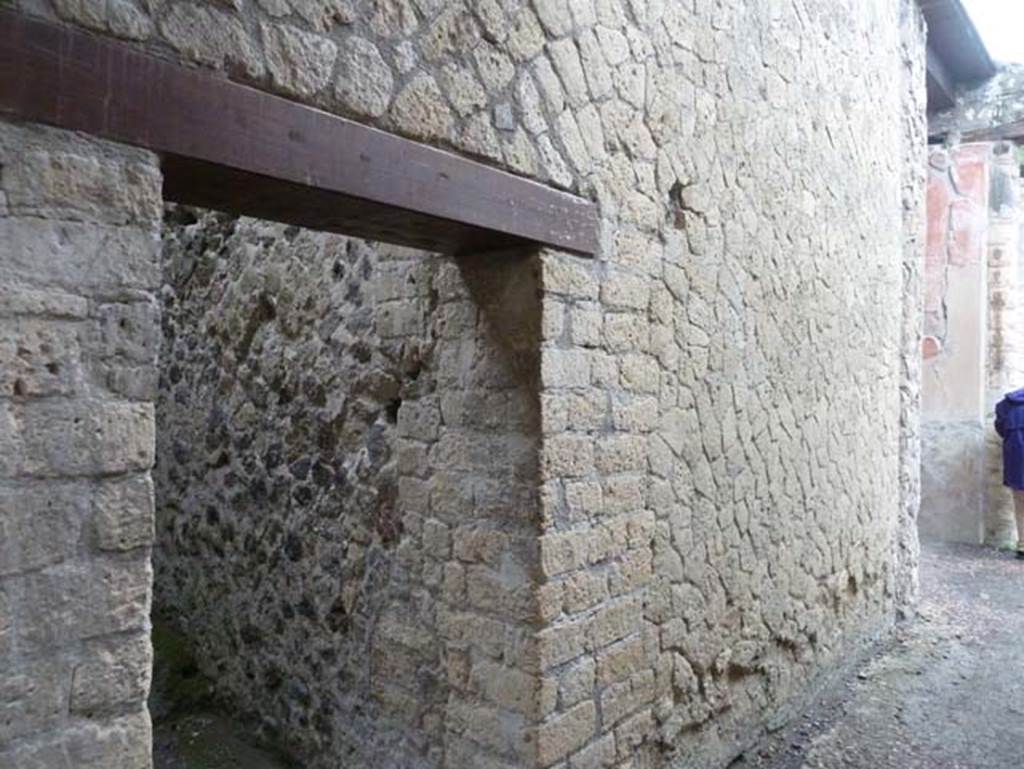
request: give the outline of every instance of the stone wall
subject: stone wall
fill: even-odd
[[[893,5],[859,4],[836,17],[836,7],[775,8],[774,16],[735,8],[710,21],[698,98],[715,104],[715,117],[699,112],[690,140],[672,157],[685,171],[663,191],[651,223],[622,211],[601,264],[551,254],[544,257],[544,346],[542,358],[542,606],[551,624],[540,634],[544,681],[557,680],[558,696],[547,701],[539,739],[553,738],[540,764],[722,767],[765,728],[781,722],[854,647],[913,599],[915,489],[900,484],[914,474],[916,379],[902,367],[917,336],[915,280],[921,257],[921,167],[878,177],[871,168],[903,169],[921,160],[924,136],[920,21],[910,5],[899,21]],[[808,99],[817,75],[829,71],[829,85]],[[739,29],[762,29],[760,41],[744,41]],[[854,60],[879,67],[854,74]],[[803,23],[807,39],[786,38]],[[872,103],[870,115],[850,107]],[[741,56],[743,41],[758,54]]]
[[[928,191],[928,232],[924,279],[923,404],[921,533],[924,538],[980,543],[983,538],[986,439],[985,408],[987,329],[987,276],[986,261],[991,144],[963,145],[947,152],[937,147],[930,152]]]
[[[903,76],[904,96],[903,222],[904,227],[903,280],[902,292],[903,306],[900,441],[900,515],[895,546],[897,612],[902,616],[913,615],[919,592],[918,573],[919,552],[918,517],[921,499],[921,403],[922,363],[924,252],[927,239],[927,214],[925,194],[927,187],[927,125],[922,116],[926,112],[925,56],[922,50],[924,38],[916,6],[904,3],[901,7],[901,27],[904,62]]]
[[[994,406],[1005,392],[1021,385],[1020,280],[1020,173],[1014,149],[1008,144],[976,143],[932,149],[929,162],[927,254],[925,272],[925,310],[923,414],[924,426],[922,471],[924,479],[920,522],[922,536],[934,539],[1003,545],[1016,539],[1011,496],[1002,485],[1001,442],[993,430]]]
[[[158,306],[153,293],[159,281],[157,226],[161,215],[159,172],[153,155],[39,127],[0,123],[0,765],[10,768],[143,769],[150,766],[150,725],[145,703],[150,677],[149,621],[153,524],[153,487],[155,363],[159,341]]]
[[[910,0],[703,3],[608,0],[493,2],[294,0],[208,4],[26,1],[23,9],[78,23],[393,131],[455,149],[597,199],[604,231],[598,260],[551,252],[452,260],[247,221],[175,211],[165,233],[167,322],[160,408],[158,589],[161,604],[178,614],[226,696],[262,715],[317,766],[347,762],[376,767],[718,767],[802,704],[864,639],[886,627],[912,597],[916,376],[905,360],[915,325],[915,193],[922,126],[922,23]]]
[[[165,233],[165,335],[159,415],[157,605],[183,625],[225,696],[286,738],[310,766],[335,766],[340,758],[373,767],[484,766],[488,755],[527,766],[525,738],[538,682],[525,656],[535,619],[531,586],[535,563],[538,297],[529,256],[473,259],[459,265],[436,256],[254,221],[173,209]]]
[[[598,195],[606,227],[598,262],[556,253],[541,254],[541,373],[516,396],[539,403],[539,448],[526,428],[523,478],[538,448],[539,501],[524,492],[514,537],[539,537],[539,563],[506,544],[505,513],[489,512],[484,498],[455,489],[429,494],[460,454],[426,452],[439,466],[414,473],[395,502],[403,528],[390,546],[370,525],[356,552],[379,553],[387,587],[372,584],[343,557],[317,589],[317,554],[350,546],[351,517],[374,520],[377,488],[389,481],[388,454],[353,489],[366,495],[329,524],[268,523],[254,575],[281,604],[296,605],[310,591],[306,617],[260,601],[210,566],[221,558],[203,542],[228,514],[219,506],[211,524],[199,504],[165,517],[191,580],[198,624],[226,602],[273,628],[245,646],[240,620],[227,632],[203,630],[232,687],[264,686],[266,668],[285,671],[272,710],[294,736],[310,735],[326,687],[316,682],[356,662],[324,664],[297,652],[330,637],[332,649],[365,648],[362,659],[394,659],[395,679],[438,682],[408,695],[404,712],[376,693],[364,724],[342,699],[333,711],[339,724],[313,736],[310,746],[393,744],[395,729],[425,765],[465,766],[489,756],[497,766],[593,766],[646,760],[658,765],[717,766],[802,700],[815,677],[892,619],[900,580],[913,570],[913,535],[897,522],[913,512],[913,495],[901,497],[901,476],[912,474],[916,385],[902,369],[908,338],[916,340],[914,302],[903,302],[919,252],[913,206],[921,172],[903,170],[921,147],[920,24],[913,9],[885,3],[772,8],[735,4],[710,12],[683,5],[474,5],[474,14],[406,7],[407,30],[386,41],[371,12],[334,33],[342,51],[362,29],[382,51],[410,51],[419,68],[378,120],[400,130],[407,87],[418,89],[422,125],[446,115],[442,140],[506,163],[502,148],[522,135],[543,164],[518,168]],[[216,402],[243,417],[249,371],[217,348],[217,339],[250,339],[245,326],[271,315],[251,339],[263,378],[284,366],[322,384],[333,416],[367,366],[396,369],[376,321],[344,335],[369,347],[362,360],[314,341],[314,318],[355,318],[346,298],[327,302],[330,258],[270,228],[263,244],[234,232],[207,295],[187,297],[215,327],[184,360],[183,412],[198,381],[207,382],[197,420]],[[441,336],[430,298],[416,299],[439,262],[417,255],[393,262],[354,242],[371,266],[353,292],[373,316],[406,317],[408,340]],[[418,568],[425,538],[452,534],[454,582],[421,599],[416,634],[369,632],[368,603],[405,607],[403,551]],[[258,294],[280,291],[262,273],[284,263],[280,283],[319,293],[289,339],[276,312],[259,309]],[[485,646],[467,652],[453,618],[483,606],[515,624],[512,636],[529,642],[521,669],[499,626],[488,627]],[[490,417],[491,400],[477,396],[453,413],[443,407],[453,384],[424,373],[442,407],[415,418],[428,443],[459,419]],[[292,429],[270,393],[252,413],[253,456]],[[365,414],[340,430],[378,428],[383,446],[404,445],[387,418],[388,388]],[[343,613],[353,624],[328,635],[323,626],[348,568],[356,597]],[[377,282],[417,274],[412,295],[389,295]],[[204,469],[177,484],[196,497],[215,472]],[[353,440],[330,449],[343,464],[367,449]],[[423,368],[459,372],[467,359],[454,356]],[[429,83],[456,73],[462,85],[435,92]],[[277,521],[298,509],[290,499],[272,508]],[[482,92],[461,124],[460,98]],[[477,314],[480,299],[471,292],[460,312]],[[248,449],[214,471],[227,477]],[[532,596],[524,607],[511,598],[524,584]],[[388,677],[383,666],[357,700]],[[508,274],[513,286],[529,273],[522,264]],[[439,601],[443,610],[438,636],[430,633]],[[183,558],[196,542],[202,566]],[[459,519],[473,538],[458,546]],[[304,682],[296,694],[285,691],[290,676]],[[325,408],[291,401],[293,413]],[[411,403],[402,395],[398,423]]]
[[[988,299],[988,319],[986,403],[987,470],[985,522],[985,542],[999,546],[1016,544],[1017,535],[1012,492],[1002,484],[1002,442],[993,427],[995,406],[1005,393],[1024,386],[1024,296],[1022,292],[1022,238],[1021,177],[1017,148],[1013,145],[1001,143],[994,146],[991,169],[987,255]]]

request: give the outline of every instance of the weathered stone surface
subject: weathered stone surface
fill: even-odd
[[[81,351],[76,324],[38,320],[16,319],[5,323],[0,329],[0,391],[4,396],[21,398],[51,395],[71,395],[81,388]]]
[[[141,475],[130,479],[106,482],[98,487],[93,498],[93,521],[98,548],[105,551],[127,551],[152,545],[154,537],[154,505],[152,481],[148,475]]]
[[[165,237],[165,276],[175,299],[165,307],[157,470],[158,600],[172,615],[189,616],[224,693],[284,727],[308,766],[332,766],[343,752],[371,766],[433,766],[441,746],[465,739],[467,760],[499,766],[526,750],[520,737],[466,731],[463,720],[484,709],[495,724],[516,723],[517,735],[534,707],[540,678],[522,654],[533,622],[530,478],[536,473],[535,406],[532,394],[539,309],[528,262],[460,264],[437,257],[259,222],[171,209]],[[354,696],[353,681],[365,681],[366,695]],[[275,670],[303,687],[281,686]],[[218,569],[225,562],[246,563],[245,569]],[[253,694],[251,669],[261,670]]]
[[[568,0],[539,0],[535,5],[538,17],[546,32],[551,36],[556,38],[565,36],[571,32],[573,25],[573,20],[570,12]]]
[[[159,339],[157,304],[147,290],[155,286],[159,273],[155,224],[162,215],[159,168],[153,155],[50,129],[0,123],[0,183],[5,201],[0,248],[0,506],[0,671],[0,765],[7,767],[150,767],[149,719],[144,707],[149,682],[148,629],[151,587],[152,500],[148,472],[154,457],[153,403],[125,401],[105,380],[154,373]],[[117,3],[106,4],[114,34],[135,35]],[[100,476],[136,473],[134,480],[103,481]],[[144,494],[108,493],[140,485]],[[88,4],[67,10],[69,14],[86,12]],[[97,514],[97,491],[104,499]]]
[[[440,85],[450,100],[453,107],[459,115],[466,116],[476,112],[487,104],[488,98],[486,91],[469,68],[453,64],[445,67],[440,74]]]
[[[591,261],[564,254],[453,261],[250,222],[176,212],[169,223],[160,474],[163,600],[189,616],[228,697],[253,702],[321,766],[350,749],[364,765],[415,767],[719,766],[805,692],[809,681],[913,600],[917,374],[913,366],[919,177],[913,170],[923,133],[920,23],[911,3],[718,4],[562,1],[497,3],[394,0],[306,14],[293,2],[264,2],[239,8],[155,3],[148,14],[162,36],[183,57],[326,108],[337,107],[379,126],[485,158],[600,202],[602,258]],[[0,281],[135,306],[124,294],[156,283],[141,255],[148,230],[89,220],[74,206],[74,222],[0,218]],[[88,379],[98,398],[145,398],[149,345],[133,336],[106,349],[119,374]],[[63,460],[44,429],[35,453],[85,473],[100,469]],[[100,30],[109,25],[109,4],[67,15]],[[306,45],[315,34],[338,48],[339,72],[328,71],[329,46]],[[364,70],[365,86],[345,92],[345,67]],[[16,397],[1,411],[9,422],[30,412]],[[4,458],[13,473],[48,468]]]
[[[78,547],[84,522],[88,520],[89,490],[85,484],[63,484],[59,486],[45,486],[29,483],[0,489],[0,577],[36,569],[60,562],[74,555]]]
[[[111,403],[103,401],[83,401],[71,404],[54,401],[20,405],[0,400],[0,438],[10,450],[0,457],[0,477],[62,477],[96,475],[149,470],[154,460],[154,420],[152,404]]]
[[[311,97],[325,87],[329,81],[337,55],[337,45],[330,39],[290,26],[263,23],[262,31],[267,68],[275,85],[287,94],[307,98]]]
[[[474,56],[476,67],[484,87],[488,93],[499,93],[505,88],[515,75],[515,69],[509,57],[498,48],[488,45],[477,46]]]
[[[106,28],[106,3],[101,0],[56,0],[53,5],[57,16],[65,20],[73,22],[92,29],[102,30]]]
[[[266,69],[257,45],[237,17],[207,6],[189,3],[177,3],[161,19],[158,26],[161,37],[184,57],[201,64],[218,67],[236,68],[250,78],[262,77]]]
[[[453,127],[453,119],[449,108],[436,81],[429,75],[420,74],[414,77],[398,94],[395,99],[391,116],[396,128],[410,137],[426,141],[448,139]]]
[[[7,667],[0,675],[0,712],[4,716],[0,723],[0,744],[9,744],[18,738],[55,727],[64,711],[64,692],[68,675],[67,665],[55,660],[48,660],[20,666],[16,669]]]
[[[159,319],[160,307],[151,297],[143,295],[135,302],[96,302],[92,312],[96,316],[98,328],[94,345],[101,357],[108,359],[118,359],[124,362],[155,365],[161,341]]]
[[[335,88],[336,96],[345,107],[352,110],[358,114],[370,117],[378,117],[384,114],[390,102],[394,86],[394,81],[392,72],[375,45],[371,42],[362,38],[352,37],[345,41],[340,53],[338,72]]]
[[[147,552],[128,559],[114,559],[72,562],[57,565],[44,570],[10,578],[20,595],[15,641],[24,649],[41,649],[66,643],[77,638],[89,638],[147,627],[152,574]]]
[[[373,12],[369,19],[369,26],[375,34],[386,39],[412,36],[420,26],[415,7],[410,0],[382,0],[374,4]]]
[[[593,701],[587,701],[578,704],[559,716],[540,726],[538,733],[538,761],[541,766],[550,766],[587,743],[593,737],[596,725],[596,709]]]
[[[570,105],[574,107],[580,107],[588,101],[588,93],[584,71],[577,45],[572,39],[564,39],[548,45],[548,51],[555,71],[560,79]]]
[[[155,33],[155,27],[150,17],[131,0],[108,0],[107,12],[109,19],[108,23],[110,31],[114,36],[134,41],[141,41],[148,40]]]
[[[56,0],[53,4],[56,15],[63,20],[75,23],[99,31],[107,31],[116,37],[138,41],[149,39],[154,31],[152,20],[130,0],[110,0],[106,3],[101,0]]]
[[[0,748],[0,759],[5,767],[16,769],[47,769],[69,765],[81,769],[108,769],[115,766],[121,769],[148,769],[152,766],[151,745],[151,729],[148,714],[143,712],[97,722],[88,721],[70,727],[57,737],[20,744],[7,748]]]
[[[101,156],[36,150],[11,159],[4,166],[3,185],[10,214],[70,220],[120,223],[157,221],[162,216],[158,172],[144,160],[126,162],[107,159]],[[0,138],[0,153],[11,141],[9,129]]]
[[[19,316],[82,320],[88,316],[88,302],[84,297],[60,291],[34,289],[17,285],[8,285],[0,289],[0,317],[17,319]]]
[[[131,706],[144,701],[149,691],[152,663],[152,648],[147,632],[130,638],[91,644],[83,660],[73,667],[70,686],[70,712],[75,715],[90,717],[114,710],[125,705]]]
[[[127,289],[155,288],[159,274],[153,260],[159,244],[150,229],[130,227],[112,227],[79,222],[66,222],[28,217],[0,218],[0,240],[4,245],[4,258],[0,265],[0,280],[27,284],[32,287],[61,288],[71,292],[115,292]]]
[[[289,4],[294,12],[304,19],[316,30],[322,32],[330,32],[336,25],[350,25],[354,23],[357,17],[353,0],[289,0]]]

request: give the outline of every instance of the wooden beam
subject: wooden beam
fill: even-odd
[[[156,58],[128,46],[11,11],[0,11],[0,115],[47,124],[149,149],[162,155],[166,199],[458,255],[538,243],[589,255],[598,247],[598,216],[593,202],[428,146],[408,140],[213,75]]]
[[[925,19],[929,45],[940,54],[950,77],[950,82],[959,85],[984,80],[994,75],[997,69],[969,14],[964,7],[962,0],[917,0]]]
[[[1006,141],[1019,142],[1024,139],[1024,120],[1014,120],[1006,123],[985,128],[964,131],[961,136],[961,142],[985,142]]]

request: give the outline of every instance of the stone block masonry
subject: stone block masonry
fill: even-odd
[[[163,352],[157,402],[158,602],[177,614],[219,690],[284,735],[313,768],[345,764],[394,769],[717,769],[801,704],[864,639],[885,629],[914,599],[918,370],[908,356],[918,343],[924,41],[918,10],[910,0],[763,2],[384,0],[378,2],[26,3],[26,12],[51,15],[426,142],[436,143],[597,200],[603,223],[599,260],[548,251],[455,260],[291,228],[175,209],[164,226]],[[30,334],[22,346],[93,356],[110,405],[34,391],[75,387],[75,378],[14,376],[5,424],[4,473],[57,487],[102,474],[126,483],[101,495],[116,509],[147,497],[143,432],[153,386],[146,334],[119,341],[119,328],[150,329],[157,312],[140,298],[104,312],[90,304],[124,296],[106,284],[155,280],[133,212],[144,201],[118,197],[81,164],[74,199],[53,206],[69,222],[11,216],[9,269],[25,282],[15,301],[55,307],[54,292],[82,297],[92,335]],[[73,562],[46,565],[46,548],[17,549],[32,588],[62,617],[80,609],[52,588]],[[101,634],[133,616],[122,596],[81,578],[74,589],[107,602],[91,632]],[[96,554],[117,543],[141,554],[145,532],[130,514],[104,513],[117,532],[87,541]],[[61,624],[6,631],[0,643],[64,644]],[[43,172],[5,172],[15,190]],[[137,189],[126,166],[118,190]],[[16,411],[38,397],[39,412]]]
[[[154,459],[154,401],[159,341],[159,308],[154,294],[159,276],[160,176],[156,158],[146,153],[36,126],[0,123],[0,766],[12,768],[143,769],[151,765],[147,696],[151,663],[149,624],[154,503],[150,472]]]
[[[923,329],[923,262],[927,215],[924,194],[927,182],[926,137],[927,126],[921,115],[926,111],[925,57],[922,53],[921,19],[915,6],[904,3],[901,7],[901,44],[905,65],[902,73],[904,96],[902,144],[904,149],[902,206],[903,212],[903,302],[900,399],[900,511],[894,550],[897,613],[903,617],[911,616],[915,610],[919,591],[918,572],[919,550],[918,519],[921,497],[921,416],[922,364],[920,352]]]
[[[225,696],[284,736],[309,767],[335,767],[340,755],[372,767],[531,766],[533,714],[541,680],[530,653],[538,619],[535,611],[539,310],[536,258],[530,254],[477,257],[460,263],[406,249],[178,208],[168,214],[164,245],[167,304],[159,413],[157,604],[184,625]]]

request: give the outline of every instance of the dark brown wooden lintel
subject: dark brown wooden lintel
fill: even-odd
[[[165,197],[169,200],[451,254],[463,254],[539,244],[586,254],[596,253],[598,238],[597,212],[594,203],[524,178],[197,70],[151,56],[127,45],[9,11],[0,11],[0,113],[14,119],[43,123],[153,150],[161,155]]]
[[[961,141],[968,142],[985,142],[1008,141],[1019,143],[1024,142],[1024,120],[1016,120],[1005,123],[983,128],[965,130],[961,137]]]

